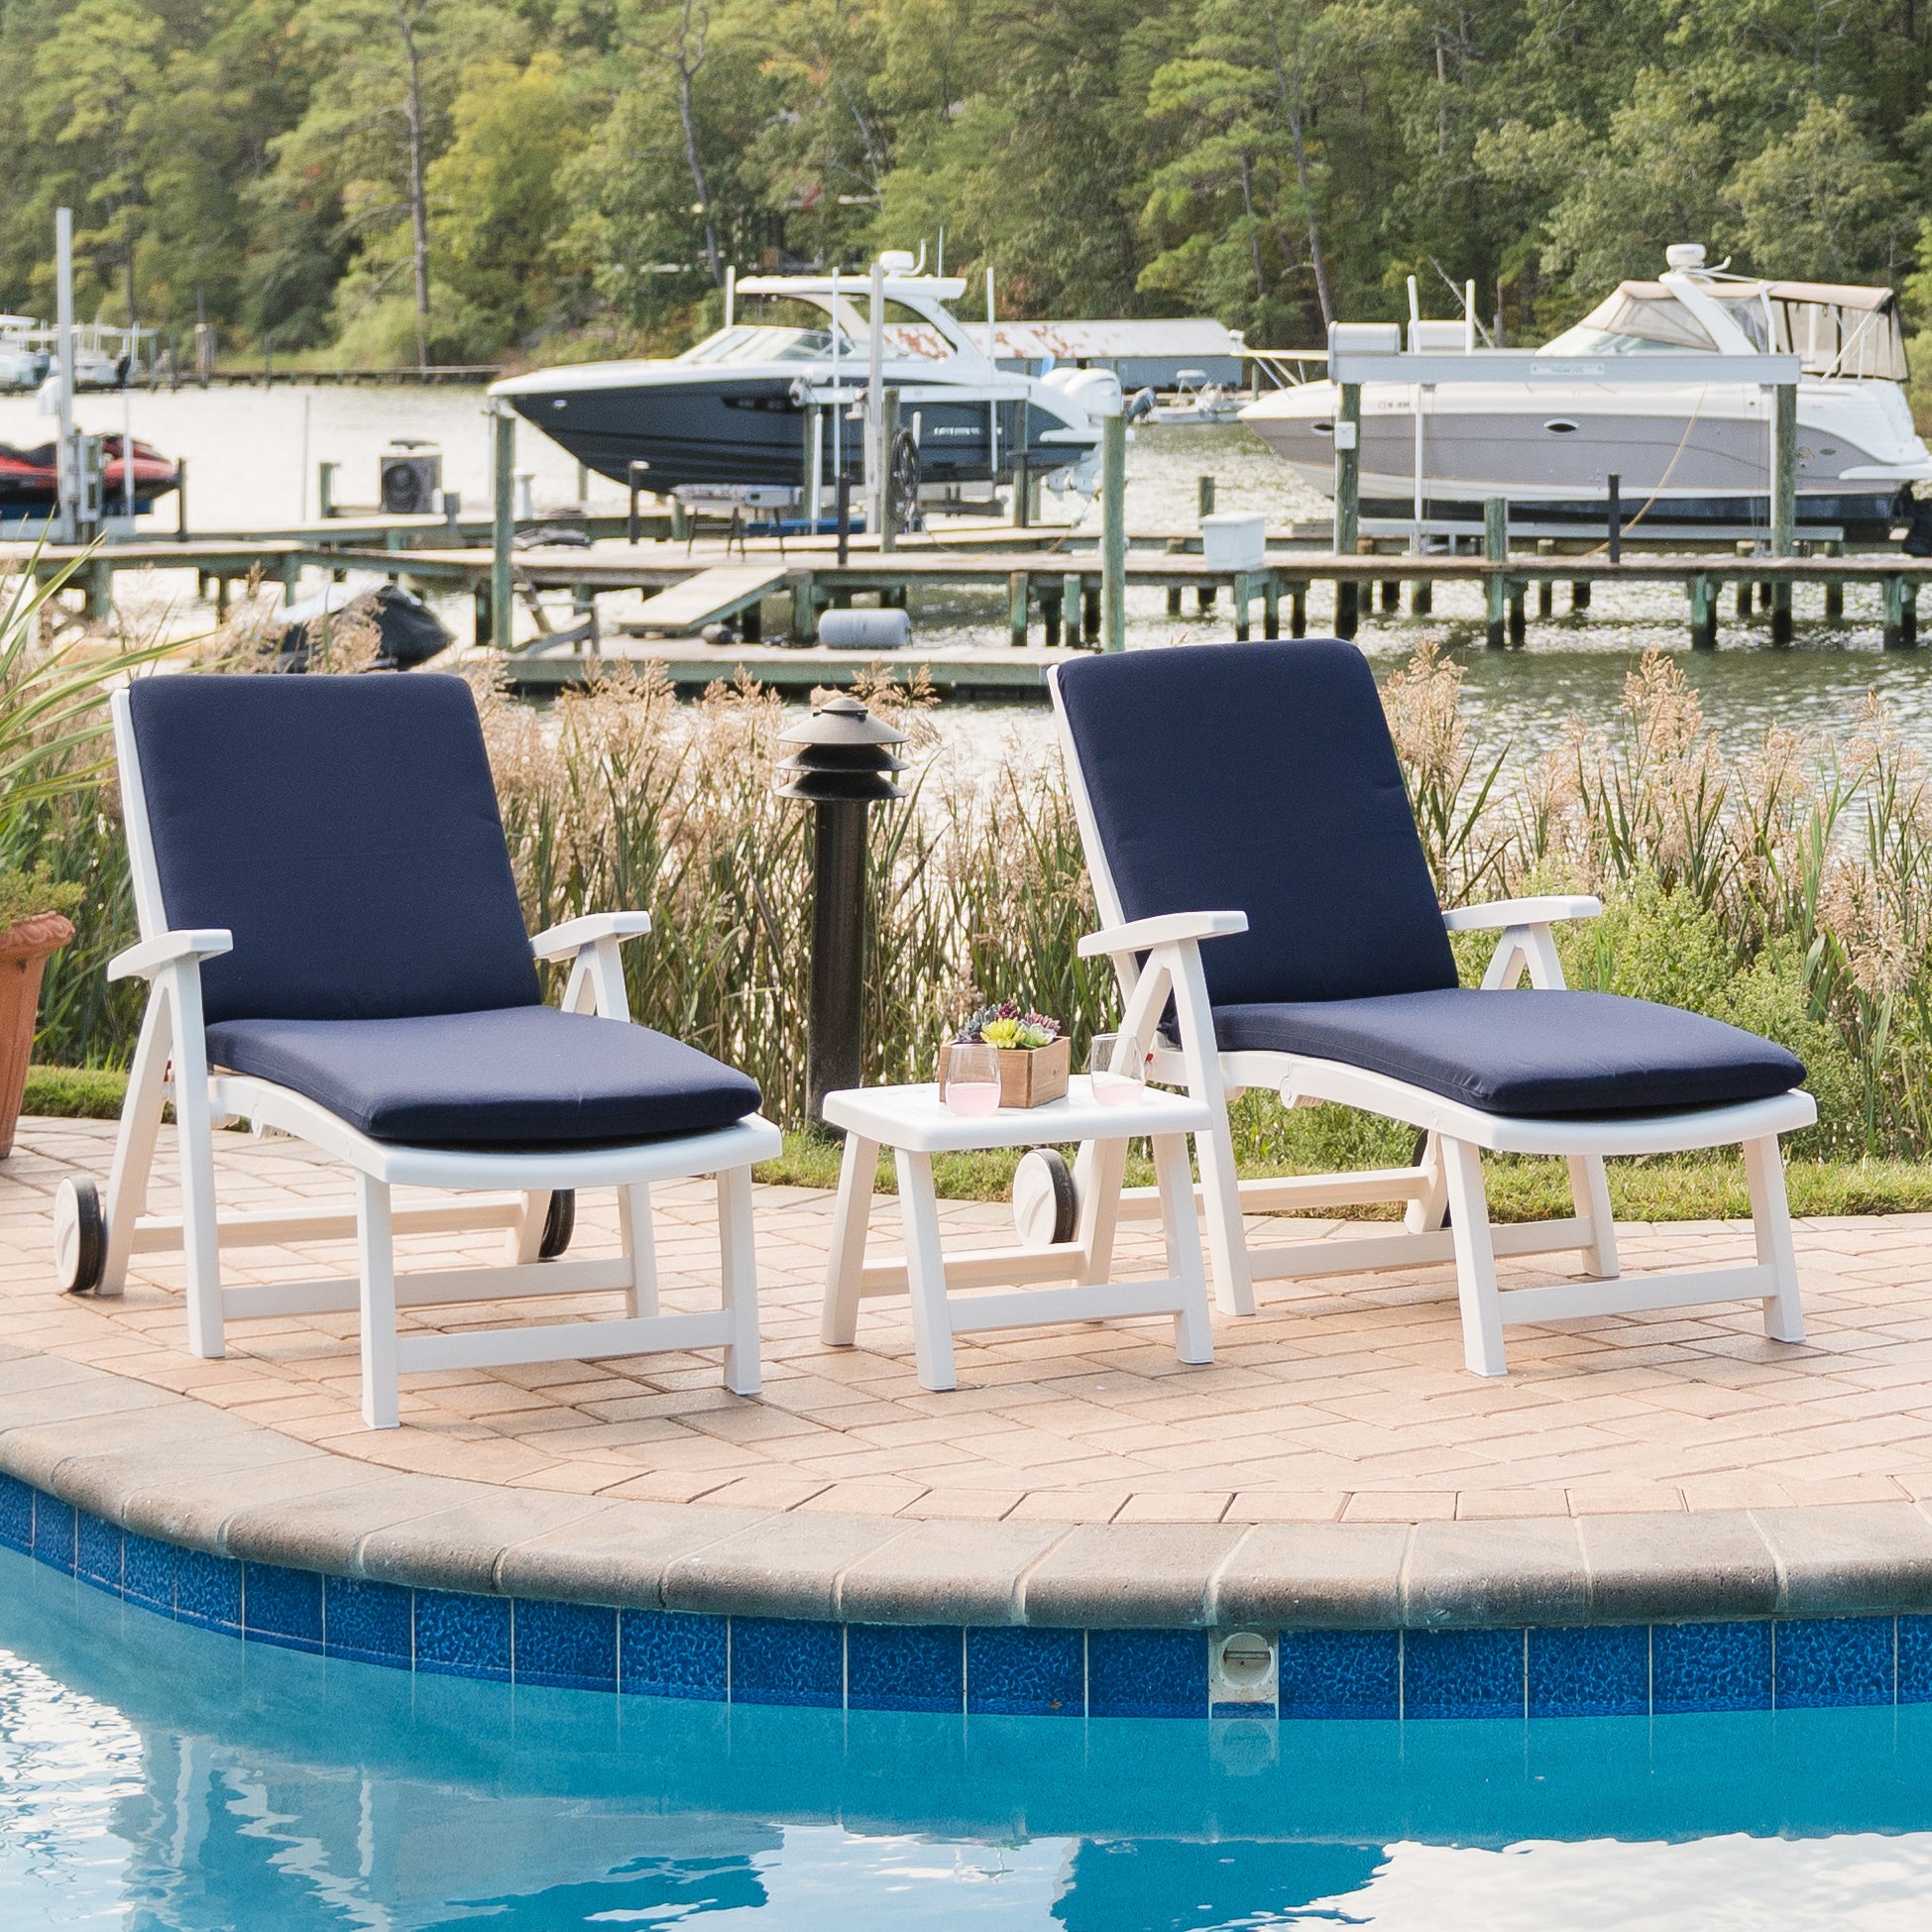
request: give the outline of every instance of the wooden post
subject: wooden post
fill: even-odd
[[[1486,602],[1486,642],[1490,648],[1502,648],[1505,642],[1507,580],[1502,572],[1492,571],[1485,576]],[[1501,498],[1490,498],[1484,504],[1484,557],[1492,564],[1508,562],[1507,501]]]
[[[1029,586],[1029,574],[1022,570],[1009,573],[1009,641],[1013,647],[1024,647],[1027,641]]]
[[[1824,594],[1824,614],[1827,622],[1842,622],[1844,615],[1844,585],[1842,580],[1834,579],[1826,583]],[[1824,554],[1828,557],[1840,557],[1845,553],[1842,541],[1830,540],[1824,545]]]
[[[1359,500],[1361,392],[1359,384],[1341,384],[1333,431],[1335,470],[1333,528],[1333,549],[1338,556],[1354,556],[1359,532]],[[1359,587],[1352,581],[1337,582],[1335,629],[1341,638],[1353,637],[1356,627]]]
[[[1280,634],[1280,582],[1275,571],[1270,568],[1263,583],[1263,619],[1264,638],[1271,640],[1279,639]]]
[[[633,546],[640,540],[639,496],[642,476],[648,471],[648,463],[632,460],[626,465],[627,506],[627,540]]]
[[[1750,580],[1741,580],[1736,587],[1735,606],[1736,614],[1739,619],[1748,621],[1753,615],[1753,589]]]
[[[1024,455],[1017,457],[1014,465],[1010,518],[1011,525],[1016,528],[1028,528],[1031,523],[1031,474]]]
[[[1779,384],[1774,388],[1770,492],[1771,550],[1773,555],[1786,558],[1795,554],[1795,497],[1797,433],[1797,390],[1795,384]],[[1772,585],[1771,623],[1773,643],[1790,643],[1793,629],[1792,586],[1786,579]]]
[[[1383,580],[1381,587],[1380,608],[1385,615],[1400,612],[1400,580]]]
[[[474,618],[473,626],[473,642],[477,648],[488,648],[493,641],[494,628],[490,590],[487,582],[479,579],[473,589]]]
[[[1883,643],[1885,648],[1911,648],[1916,646],[1916,618],[1917,582],[1899,577],[1887,577],[1883,584]]]
[[[1081,625],[1083,644],[1091,648],[1100,648],[1102,639],[1100,585],[1096,584],[1084,587]]]
[[[1526,602],[1527,580],[1517,579],[1507,583],[1508,633],[1510,643],[1517,645],[1524,643],[1527,633]]]
[[[801,573],[793,580],[792,589],[791,637],[794,644],[809,644],[815,640],[816,623],[816,606],[812,576],[808,573]]]
[[[1103,436],[1101,628],[1101,648],[1109,653],[1125,650],[1125,574],[1127,549],[1124,513],[1125,463],[1125,418],[1118,410],[1102,418]]]
[[[1305,582],[1297,582],[1290,587],[1290,635],[1298,639],[1307,635],[1307,587]]]
[[[1063,575],[1061,595],[1064,640],[1069,647],[1093,640],[1086,632],[1083,621],[1084,590],[1082,577],[1075,572]]]
[[[1709,649],[1717,647],[1717,586],[1711,577],[1700,574],[1691,579],[1688,588],[1691,606],[1691,641],[1694,648]]]
[[[880,508],[879,524],[879,547],[882,554],[896,549],[896,529],[901,507],[898,503],[894,472],[894,452],[899,426],[899,390],[894,386],[883,390],[880,440],[882,469],[877,495]],[[1023,493],[1023,470],[1020,475]]]
[[[1234,609],[1236,641],[1249,641],[1251,632],[1250,618],[1251,588],[1249,577],[1244,573],[1237,573],[1232,580],[1230,588],[1231,599]]]
[[[1414,580],[1411,589],[1411,615],[1417,617],[1432,615],[1432,585],[1426,580]]]
[[[1183,588],[1178,584],[1170,584],[1166,591],[1166,604],[1167,616],[1178,619],[1182,614]],[[1169,537],[1166,546],[1167,555],[1185,555],[1189,549],[1189,540],[1183,537]],[[1200,485],[1211,484],[1212,479],[1199,479]]]
[[[507,651],[511,647],[512,602],[512,547],[514,531],[513,477],[516,416],[507,408],[499,408],[493,418],[494,440],[493,541],[491,582],[492,641],[497,649]]]
[[[1618,473],[1610,473],[1607,484],[1607,525],[1609,561],[1614,565],[1620,563],[1623,522],[1621,499],[1621,479]]]
[[[688,541],[691,531],[691,521],[689,510],[682,500],[673,495],[669,501],[670,534],[674,541]]]
[[[187,507],[187,461],[185,457],[177,457],[175,463],[176,523],[175,541],[183,543],[189,541],[189,530]]]
[[[1570,609],[1572,616],[1590,609],[1592,586],[1589,579],[1572,580],[1570,591]]]
[[[1203,518],[1215,512],[1216,493],[1216,479],[1211,474],[1197,477],[1197,517]]]
[[[1043,587],[1040,597],[1043,622],[1044,641],[1048,649],[1058,647],[1062,640],[1064,594],[1059,588]]]

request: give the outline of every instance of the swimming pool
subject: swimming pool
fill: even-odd
[[[0,1924],[12,1932],[84,1925],[174,1932],[484,1926],[521,1932],[612,1926],[916,1932],[953,1926],[1154,1932],[1184,1927],[1593,1928],[1921,1928],[1932,1887],[1932,1706],[1503,1723],[1064,1720],[824,1710],[610,1696],[407,1673],[250,1644],[163,1620],[10,1551],[0,1551]]]

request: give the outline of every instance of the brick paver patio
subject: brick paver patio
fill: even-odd
[[[341,1454],[395,1467],[539,1489],[806,1512],[1077,1522],[1466,1519],[1919,1499],[1932,1484],[1932,1215],[1799,1222],[1798,1246],[1811,1341],[1800,1349],[1765,1341],[1755,1306],[1512,1328],[1510,1378],[1486,1382],[1466,1375],[1449,1267],[1264,1288],[1261,1316],[1215,1319],[1216,1364],[1192,1370],[1176,1363],[1166,1320],[1074,1325],[959,1339],[960,1389],[933,1395],[917,1387],[905,1304],[867,1301],[855,1350],[826,1349],[817,1337],[832,1196],[812,1190],[760,1188],[757,1201],[766,1391],[757,1401],[726,1394],[711,1356],[669,1355],[405,1377],[400,1430],[362,1427],[353,1315],[234,1322],[223,1362],[186,1354],[178,1256],[139,1256],[123,1299],[63,1298],[53,1288],[48,1211],[58,1179],[76,1169],[104,1179],[114,1131],[109,1123],[28,1120],[0,1174],[0,1342],[65,1356],[177,1391]],[[220,1136],[217,1191],[228,1205],[348,1201],[347,1178],[288,1141]],[[709,1188],[688,1183],[658,1190],[660,1264],[666,1307],[708,1306],[716,1295]],[[1751,1244],[1743,1223],[1623,1229],[1626,1267],[1743,1259]],[[229,1280],[293,1279],[352,1265],[349,1245],[229,1252]],[[953,1242],[1006,1245],[1013,1237],[1003,1205],[941,1203]],[[463,1242],[428,1236],[401,1243],[405,1266],[497,1259],[500,1232]],[[574,1254],[616,1249],[615,1200],[583,1196]],[[1123,1228],[1124,1271],[1159,1273],[1153,1223]],[[494,1325],[506,1305],[427,1310],[439,1325]],[[546,1301],[546,1319],[609,1311],[613,1297]],[[874,1245],[895,1239],[889,1205],[877,1216]]]

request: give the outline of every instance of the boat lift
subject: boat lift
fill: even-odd
[[[1715,385],[1755,386],[1768,393],[1766,452],[1771,555],[1792,557],[1796,548],[1797,389],[1803,362],[1797,354],[1654,354],[1582,358],[1546,356],[1534,350],[1485,349],[1402,351],[1400,325],[1335,323],[1330,325],[1328,367],[1338,392],[1333,436],[1335,470],[1333,545],[1338,556],[1356,553],[1360,531],[1360,449],[1361,396],[1363,384],[1400,384],[1416,390],[1415,519],[1413,545],[1420,554],[1423,534],[1424,398],[1439,385],[1477,383],[1583,383],[1625,388]],[[1508,557],[1507,501],[1498,497],[1485,503],[1485,555],[1497,560]],[[1789,634],[1789,585],[1780,582],[1774,591],[1773,634]],[[1505,587],[1500,577],[1492,585],[1491,632],[1499,626]],[[1611,556],[1619,554],[1620,512],[1609,514]]]

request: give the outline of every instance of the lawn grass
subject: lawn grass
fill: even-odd
[[[1613,1162],[1608,1169],[1613,1205],[1622,1221],[1671,1221],[1745,1217],[1750,1212],[1742,1159],[1734,1152]],[[1932,1212],[1932,1162],[1790,1160],[1786,1185],[1794,1214],[1807,1217]],[[23,1111],[28,1116],[112,1119],[118,1116],[127,1081],[121,1070],[31,1067]],[[1563,1163],[1511,1157],[1485,1163],[1492,1216],[1500,1222],[1533,1220],[1571,1212]],[[1006,1200],[1020,1149],[934,1156],[936,1192],[945,1199]],[[760,1182],[823,1189],[837,1187],[842,1145],[822,1137],[788,1132],[782,1156],[756,1169]],[[1152,1164],[1138,1147],[1128,1166],[1128,1186],[1153,1185]],[[884,1194],[897,1192],[890,1155],[880,1159],[875,1189]],[[1362,1219],[1394,1219],[1394,1208],[1365,1207],[1327,1211]],[[1283,1167],[1244,1166],[1244,1175],[1289,1172]]]

